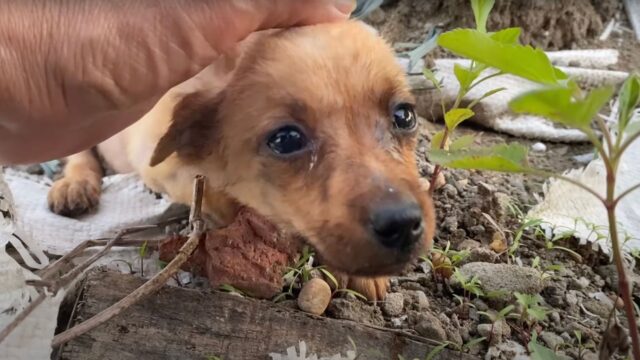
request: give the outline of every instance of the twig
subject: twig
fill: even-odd
[[[92,241],[85,241],[70,253],[64,256],[54,263],[49,270],[44,272],[40,280],[29,280],[26,284],[38,287],[46,288],[55,294],[59,289],[65,287],[75,279],[75,277],[106,253],[108,249],[120,241],[121,238],[125,235],[145,230],[145,227],[139,227],[125,229],[119,232],[117,236],[106,243],[104,249],[79,266],[73,269],[72,272],[55,281],[51,279],[56,274],[57,270],[62,264],[69,263],[72,258],[80,253],[90,245]],[[13,331],[44,301],[47,296],[43,290],[39,288],[37,297],[17,316],[0,332],[0,344],[4,341],[9,334]],[[76,276],[66,276],[72,273]],[[155,226],[146,226],[147,229]]]
[[[145,297],[154,293],[162,287],[182,266],[197,247],[202,236],[205,232],[204,222],[201,216],[201,208],[204,189],[204,176],[197,176],[194,185],[194,193],[190,216],[191,232],[187,241],[182,247],[174,259],[162,270],[151,279],[133,292],[115,304],[106,309],[84,322],[55,336],[51,346],[59,346],[91,330],[116,316]]]

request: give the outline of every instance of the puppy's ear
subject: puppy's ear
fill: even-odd
[[[224,92],[218,93],[215,97],[199,92],[185,95],[174,108],[172,121],[167,131],[158,142],[150,161],[150,167],[156,166],[175,152],[182,158],[191,159],[201,159],[209,155],[213,152],[216,140],[216,129],[219,122],[218,117],[219,108],[223,100]]]

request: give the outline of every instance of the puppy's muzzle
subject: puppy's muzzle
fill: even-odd
[[[421,208],[417,202],[413,201],[400,200],[379,205],[372,210],[371,215],[371,231],[374,239],[387,249],[401,253],[406,253],[411,252],[422,239],[424,234],[423,214]]]

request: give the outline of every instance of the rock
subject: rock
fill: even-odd
[[[561,337],[564,341],[569,343],[573,341],[572,337],[571,336],[568,332],[565,331],[560,335]]]
[[[304,284],[301,290],[297,300],[298,307],[303,311],[316,315],[321,315],[327,308],[331,300],[332,292],[328,284],[323,280],[319,278],[313,278]]]
[[[327,314],[335,318],[349,320],[375,326],[384,326],[384,320],[381,312],[378,307],[369,305],[359,300],[337,299],[333,299],[326,311]]]
[[[584,299],[583,304],[586,310],[604,319],[608,318],[613,308],[613,302],[608,298],[605,299],[607,300],[603,301],[596,299]]]
[[[442,342],[447,340],[447,334],[439,319],[435,316],[429,313],[422,313],[418,315],[417,322],[415,329],[419,334],[429,339]]]
[[[458,250],[472,250],[481,247],[482,245],[481,243],[475,240],[469,239],[462,241],[457,247]]]
[[[560,315],[557,311],[552,311],[550,314],[550,318],[554,324],[559,325],[561,320]]]
[[[597,354],[591,351],[586,351],[582,353],[582,360],[598,360],[599,358]]]
[[[450,216],[446,218],[445,218],[442,224],[442,227],[446,229],[450,232],[455,231],[458,227],[458,220],[456,216]]]
[[[429,309],[430,305],[427,296],[424,291],[420,290],[410,290],[405,293],[406,296],[404,298],[405,306],[421,312]]]
[[[458,194],[456,187],[451,184],[447,184],[442,187],[441,192],[445,194],[447,197],[452,198],[456,197]]]
[[[545,144],[540,142],[537,142],[531,146],[532,151],[535,152],[544,152],[548,149],[547,148]]]
[[[503,321],[498,321],[492,325],[491,323],[485,324],[479,324],[477,327],[477,331],[480,336],[484,337],[488,340],[491,339],[491,345],[494,345],[500,343],[504,337],[508,337],[511,333],[511,329],[507,323]],[[493,327],[493,336],[491,331]]]
[[[564,344],[564,339],[560,336],[552,332],[546,331],[544,331],[540,333],[540,337],[549,348],[555,351],[556,350],[563,344]]]
[[[404,297],[402,293],[389,293],[385,298],[383,303],[382,301],[382,309],[384,313],[390,316],[398,316],[402,314],[404,307]]]
[[[586,277],[581,277],[577,279],[576,278],[572,278],[569,282],[569,289],[576,290],[583,290],[587,288],[589,286],[590,282]]]
[[[618,278],[617,271],[615,265],[606,265],[595,268],[596,273],[600,275],[605,281],[608,286],[615,291],[618,291]],[[630,281],[630,285],[633,287],[640,285],[640,275],[636,274],[637,273],[630,271],[626,271]]]
[[[474,262],[463,265],[460,269],[460,272],[469,279],[477,276],[482,288],[485,293],[490,293],[494,294],[496,300],[509,300],[513,298],[513,293],[518,292],[530,294],[539,294],[543,287],[543,283],[540,272],[532,268],[506,264],[498,264],[478,262]],[[452,278],[451,285],[457,287],[461,287],[455,278]]]
[[[497,258],[497,254],[493,250],[483,247],[478,247],[471,250],[468,258],[468,262],[483,262],[494,263]]]
[[[402,328],[405,323],[407,319],[407,315],[403,315],[403,316],[391,319],[391,323],[394,328]]]
[[[528,354],[526,348],[514,341],[510,340],[490,347],[485,355],[484,360],[521,360],[530,359]]]
[[[578,303],[578,292],[575,290],[571,290],[566,293],[565,300],[566,304],[570,307],[573,307],[577,305]]]
[[[596,341],[594,342],[598,342],[600,337],[598,333],[595,331],[577,322],[572,322],[574,323],[569,324],[568,329],[571,334],[575,333],[575,331],[579,331],[582,335],[583,341],[584,342],[590,339]]]
[[[447,326],[446,328],[445,326],[445,331],[447,338],[448,341],[458,346],[462,346],[463,344],[463,340],[461,335],[459,331],[455,328],[451,326]]]
[[[477,298],[472,301],[472,302],[475,306],[475,308],[479,311],[484,311],[486,312],[489,308],[489,307],[482,299],[478,298]]]

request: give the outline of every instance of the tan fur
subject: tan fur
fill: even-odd
[[[423,210],[425,227],[424,245],[415,249],[413,257],[430,246],[434,230],[434,213],[430,198],[421,189],[414,155],[416,134],[393,134],[390,107],[395,102],[414,102],[404,76],[387,44],[357,21],[254,34],[239,46],[236,53],[227,55],[190,80],[173,88],[138,122],[105,143],[122,143],[127,155],[128,165],[103,153],[108,163],[122,169],[133,168],[152,190],[167,193],[175,202],[190,203],[192,178],[199,173],[206,175],[209,181],[204,210],[223,225],[234,217],[238,202],[248,205],[281,227],[301,233],[315,248],[321,260],[336,271],[352,275],[346,282],[372,299],[382,298],[387,289],[386,277],[401,270],[410,259],[397,256],[373,241],[362,223],[372,205],[391,193],[400,199],[416,198]],[[275,127],[292,121],[306,130],[313,143],[312,150],[294,159],[284,160],[271,155],[265,147],[265,138]],[[60,208],[58,190],[54,186],[51,197],[53,210]],[[82,177],[66,170],[63,182],[73,182]]]

